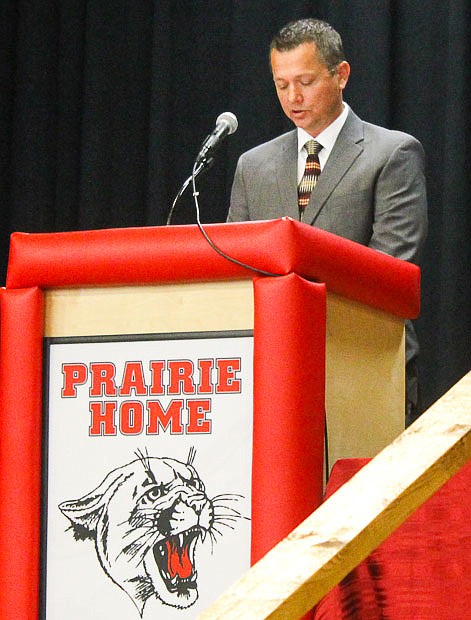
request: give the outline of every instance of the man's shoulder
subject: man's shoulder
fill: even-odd
[[[377,142],[379,141],[391,145],[399,145],[402,143],[418,143],[419,141],[412,135],[406,132],[394,129],[390,129],[383,126],[366,121],[361,119],[352,112],[352,123],[361,127],[364,139],[368,142]]]
[[[414,136],[406,132],[399,130],[391,129],[370,123],[365,123],[365,132],[370,135],[377,136],[381,137],[391,142],[396,143],[412,141],[416,142],[417,140]]]

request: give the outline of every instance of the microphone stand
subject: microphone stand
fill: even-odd
[[[166,224],[167,226],[171,224],[171,220],[177,203],[187,188],[190,183],[202,172],[211,168],[214,163],[214,158],[212,157],[208,159],[205,158],[199,162],[197,166],[193,168],[193,172],[185,181],[182,185],[177,194],[173,202],[167,218]]]

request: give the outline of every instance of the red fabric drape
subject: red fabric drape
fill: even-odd
[[[471,619],[471,463],[464,467],[433,496],[414,513],[363,562],[321,601],[316,610],[314,620],[459,620]],[[336,462],[325,493],[329,496],[363,466],[368,461],[359,459],[349,459]]]

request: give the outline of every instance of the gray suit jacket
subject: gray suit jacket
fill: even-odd
[[[351,110],[317,183],[303,217],[304,222],[402,259],[418,263],[427,228],[427,210],[424,171],[424,154],[421,144],[410,135],[376,126],[360,120]],[[228,221],[263,220],[288,216],[299,220],[297,201],[297,134],[294,130],[246,152],[239,159],[233,183]]]
[[[304,222],[404,260],[418,263],[427,232],[427,206],[424,170],[424,153],[421,144],[410,135],[376,126],[361,120],[350,110],[347,118],[313,192],[303,217]],[[295,219],[300,218],[297,203],[297,133],[295,129],[241,155],[236,170],[232,190],[228,221],[263,220],[289,216]],[[412,360],[418,355],[419,346],[411,321],[406,321],[406,361]]]

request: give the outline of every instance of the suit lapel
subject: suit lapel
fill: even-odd
[[[277,173],[277,183],[279,195],[279,205],[280,216],[288,216],[294,219],[299,219],[299,215],[297,203],[297,133],[296,130],[287,134],[285,143],[276,156],[278,160],[275,166]]]
[[[346,173],[363,150],[362,142],[363,140],[363,130],[362,121],[350,110],[346,121],[340,133],[312,194],[308,205],[305,212],[304,219],[306,223],[314,224],[317,217],[331,194],[334,190],[341,182]]]

